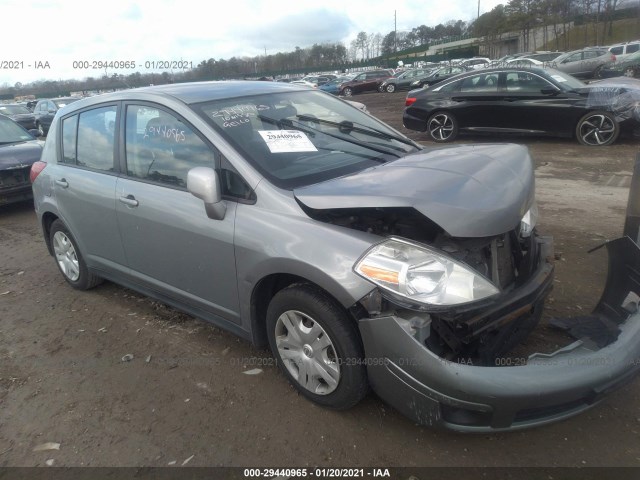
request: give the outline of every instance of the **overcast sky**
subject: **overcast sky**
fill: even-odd
[[[395,2],[372,0],[327,0],[317,1],[295,0],[234,0],[227,3],[159,0],[139,0],[135,2],[116,0],[93,2],[70,0],[0,0],[0,17],[2,21],[0,32],[0,85],[44,79],[81,78],[104,75],[104,70],[82,70],[73,68],[73,61],[136,61],[136,69],[109,70],[108,74],[144,72],[145,61],[187,60],[197,64],[202,60],[259,55],[290,51],[297,46],[302,48],[325,42],[344,42],[347,47],[360,31],[385,34],[394,29],[394,10],[397,15],[397,31],[409,30],[422,24],[432,26],[452,20],[470,21],[477,16],[478,0],[399,0]],[[490,10],[501,0],[481,0],[481,14]],[[22,62],[17,69],[7,69],[7,61]],[[50,64],[48,69],[35,68],[46,63]]]

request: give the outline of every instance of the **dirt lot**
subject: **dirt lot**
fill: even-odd
[[[640,381],[635,381],[586,413],[554,425],[519,433],[484,435],[462,435],[416,426],[372,395],[351,411],[333,412],[318,407],[301,398],[270,363],[270,355],[222,331],[108,282],[90,292],[78,292],[67,286],[48,254],[30,203],[0,208],[0,466],[90,466],[199,466],[230,465],[249,466],[640,466]],[[583,147],[571,140],[512,138],[529,146],[536,165],[541,232],[554,235],[560,258],[557,263],[557,279],[545,318],[585,313],[597,302],[607,267],[603,251],[588,255],[586,250],[621,234],[633,160],[638,150],[637,138],[623,138],[615,146],[598,149]],[[417,140],[426,142],[426,135],[406,131],[400,124],[404,93],[359,95],[353,99],[365,103],[371,112]],[[524,347],[555,349],[559,336],[542,324]],[[34,447],[47,442],[60,442],[60,449],[34,452]],[[491,137],[461,138],[461,142],[491,142]],[[245,371],[262,367],[260,375],[245,375]],[[126,354],[134,355],[130,362],[121,361]]]

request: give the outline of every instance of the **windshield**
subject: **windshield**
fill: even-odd
[[[567,91],[578,90],[586,86],[583,82],[570,75],[560,71],[553,69],[548,69],[548,72],[551,78],[553,78],[560,86],[563,90]]]
[[[31,113],[25,106],[19,105],[0,105],[0,113],[6,115],[31,114]]]
[[[401,136],[382,123],[348,104],[325,93],[311,90],[226,99],[197,105],[193,108],[218,131],[260,172],[273,183],[282,188],[291,189],[345,175],[392,160],[416,151],[420,148],[410,140]]]
[[[0,115],[0,144],[17,143],[35,139],[28,132],[15,122],[8,118]]]

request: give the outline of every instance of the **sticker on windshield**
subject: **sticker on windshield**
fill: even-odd
[[[258,131],[265,142],[271,153],[309,152],[317,151],[317,149],[309,139],[304,132],[293,130],[271,130],[267,131]]]
[[[563,77],[559,75],[551,75],[552,78],[559,82],[566,82],[567,80]]]

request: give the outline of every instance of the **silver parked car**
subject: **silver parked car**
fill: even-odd
[[[616,57],[605,47],[590,47],[584,49],[568,52],[557,57],[550,62],[552,67],[556,69],[572,75],[577,78],[589,79],[594,78],[599,78],[602,69],[616,61]]]
[[[612,276],[599,315],[622,330],[618,339],[598,348],[579,341],[554,353],[533,355],[527,365],[508,367],[504,353],[528,334],[541,316],[543,303],[553,284],[551,239],[537,236],[533,167],[526,148],[515,145],[480,145],[427,150],[362,111],[325,92],[274,82],[224,82],[167,85],[107,94],[74,102],[56,113],[41,159],[32,169],[36,212],[49,250],[66,281],[76,289],[88,289],[108,278],[229,330],[257,345],[269,345],[281,371],[301,394],[320,405],[341,409],[355,405],[371,389],[416,422],[466,431],[490,431],[528,427],[564,418],[590,407],[636,371],[640,354],[640,314],[619,307],[637,283],[625,280],[640,267],[624,269]],[[627,243],[614,244],[612,257],[640,263]],[[607,363],[597,362],[606,353]]]

